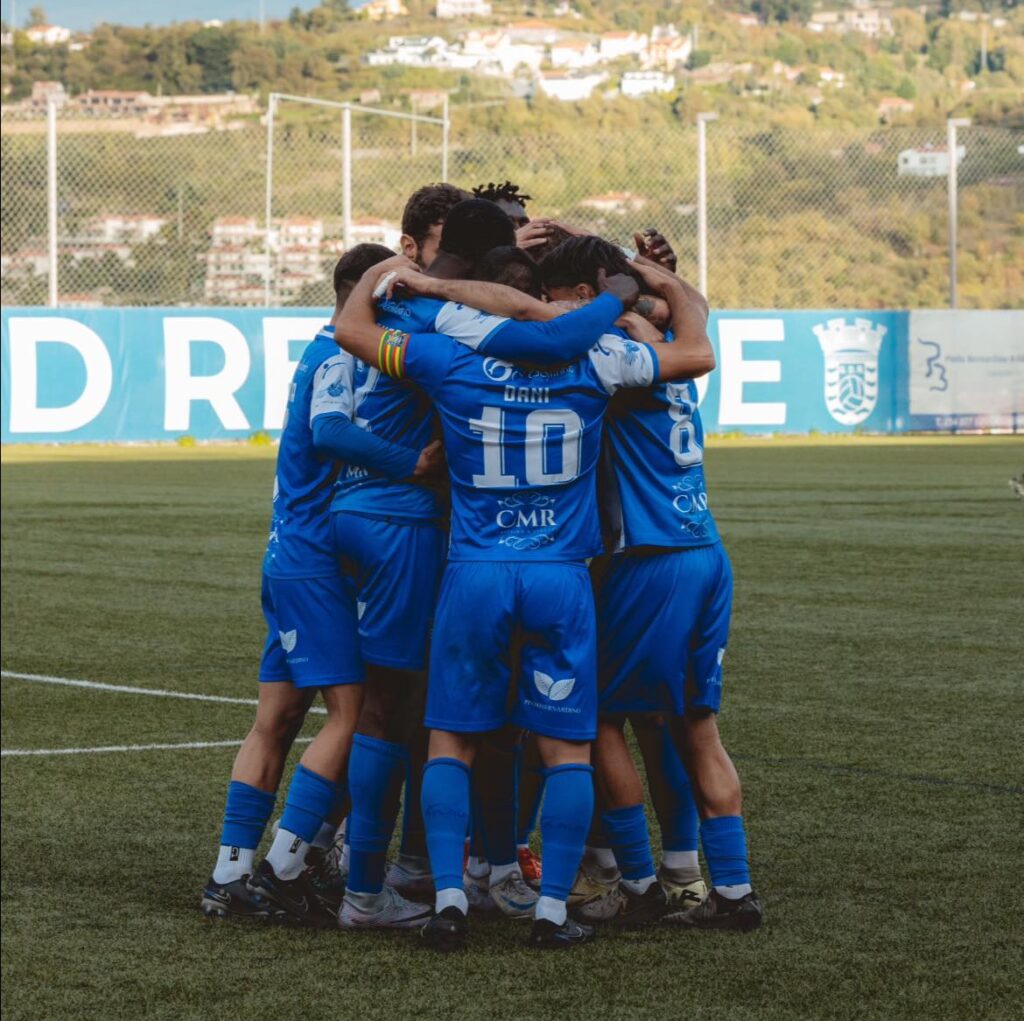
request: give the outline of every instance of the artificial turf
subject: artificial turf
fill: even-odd
[[[523,949],[524,926],[490,920],[476,924],[471,952],[448,959],[419,950],[410,936],[310,932],[209,923],[198,912],[198,895],[213,860],[233,748],[3,758],[2,775],[3,1011],[5,1018],[511,1018],[1020,1017],[1024,952],[1019,873],[1024,842],[1024,630],[1024,510],[1006,483],[1024,467],[1024,443],[1015,438],[840,443],[710,442],[709,489],[738,577],[721,728],[743,776],[755,884],[766,902],[767,925],[754,935],[693,934],[667,928],[634,933],[608,933],[573,955],[537,955]],[[271,451],[245,448],[188,450],[4,450],[3,485],[3,669],[10,671],[251,698],[262,635],[258,582],[273,470]],[[251,708],[45,685],[4,677],[2,744],[8,750],[240,739],[249,726]]]

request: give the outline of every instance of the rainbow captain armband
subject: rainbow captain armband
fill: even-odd
[[[409,334],[399,330],[389,328],[384,330],[381,336],[378,353],[378,361],[380,370],[385,374],[396,379],[402,379],[404,371],[404,361]]]

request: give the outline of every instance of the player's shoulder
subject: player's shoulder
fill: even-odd
[[[383,317],[389,317],[394,321],[402,324],[401,328],[412,332],[426,323],[433,320],[446,304],[445,300],[423,295],[412,295],[401,298],[383,298],[378,304],[378,314]]]

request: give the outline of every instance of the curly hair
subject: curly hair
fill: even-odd
[[[479,185],[473,188],[473,196],[494,202],[505,201],[517,202],[525,207],[526,203],[532,200],[532,196],[520,192],[518,185],[507,180],[499,185],[492,182],[485,185]]]

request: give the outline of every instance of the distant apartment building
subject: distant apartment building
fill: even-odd
[[[33,83],[31,92],[28,102],[33,109],[41,111],[46,109],[51,101],[58,107],[62,107],[68,100],[68,96],[64,86],[61,82],[53,81],[37,81]]]
[[[448,42],[439,36],[426,36],[414,37],[396,36],[389,39],[387,49],[374,51],[365,55],[365,62],[370,66],[402,65],[406,66],[423,67],[435,65],[442,61],[450,49]]]
[[[71,31],[65,27],[49,24],[28,27],[25,31],[26,37],[33,43],[37,45],[52,46],[63,44],[69,42],[71,35]]]
[[[360,13],[372,21],[379,22],[407,16],[409,12],[402,0],[371,0],[360,9]]]
[[[438,19],[455,19],[479,17],[483,18],[490,17],[492,13],[492,6],[489,0],[437,0],[435,15]]]
[[[903,150],[899,153],[897,171],[900,176],[923,177],[946,177],[950,170],[950,159],[948,146],[924,146]],[[965,147],[961,145],[956,148],[956,163],[958,167],[964,158],[966,151]]]
[[[895,96],[881,98],[876,111],[880,119],[887,122],[898,116],[912,113],[915,108],[914,102]]]
[[[577,70],[593,66],[599,61],[599,52],[596,46],[588,41],[571,39],[557,41],[551,46],[550,53],[551,64],[555,68],[571,70]]]
[[[674,77],[666,72],[659,71],[624,72],[620,85],[622,95],[628,97],[638,97],[650,94],[665,94],[674,92],[677,87]]]
[[[648,35],[632,31],[604,32],[599,39],[598,45],[600,60],[605,61],[610,61],[629,56],[641,56],[646,53],[648,46]]]
[[[578,101],[587,99],[591,96],[595,88],[607,79],[607,75],[603,73],[575,74],[559,71],[541,72],[537,80],[537,87],[545,96],[562,101]]]
[[[646,69],[660,69],[671,71],[683,66],[689,58],[693,48],[693,41],[690,35],[682,35],[674,25],[660,25],[653,28],[650,36],[645,63]]]
[[[328,288],[325,261],[328,254],[323,221],[317,218],[296,216],[275,221],[269,233],[254,217],[219,217],[211,226],[211,245],[205,257],[206,269],[204,292],[206,300],[217,303],[244,304],[262,300],[269,272],[273,300],[287,302],[295,299],[306,285],[324,283]]]
[[[73,103],[74,111],[89,116],[143,116],[151,111],[153,98],[148,92],[142,91],[114,90],[90,90],[75,97]]]
[[[397,251],[402,233],[399,225],[386,220],[368,217],[355,219],[352,223],[350,229],[352,245],[364,243],[379,244]]]
[[[813,32],[833,32],[839,34],[860,33],[870,38],[875,38],[893,35],[893,24],[890,12],[874,7],[859,5],[852,8],[840,10],[818,11],[811,15],[807,27]]]
[[[545,57],[545,47],[540,44],[515,41],[508,31],[500,29],[472,30],[462,36],[460,57],[466,67],[474,67],[485,71],[494,69],[507,76],[523,65],[532,70],[539,69]]]

